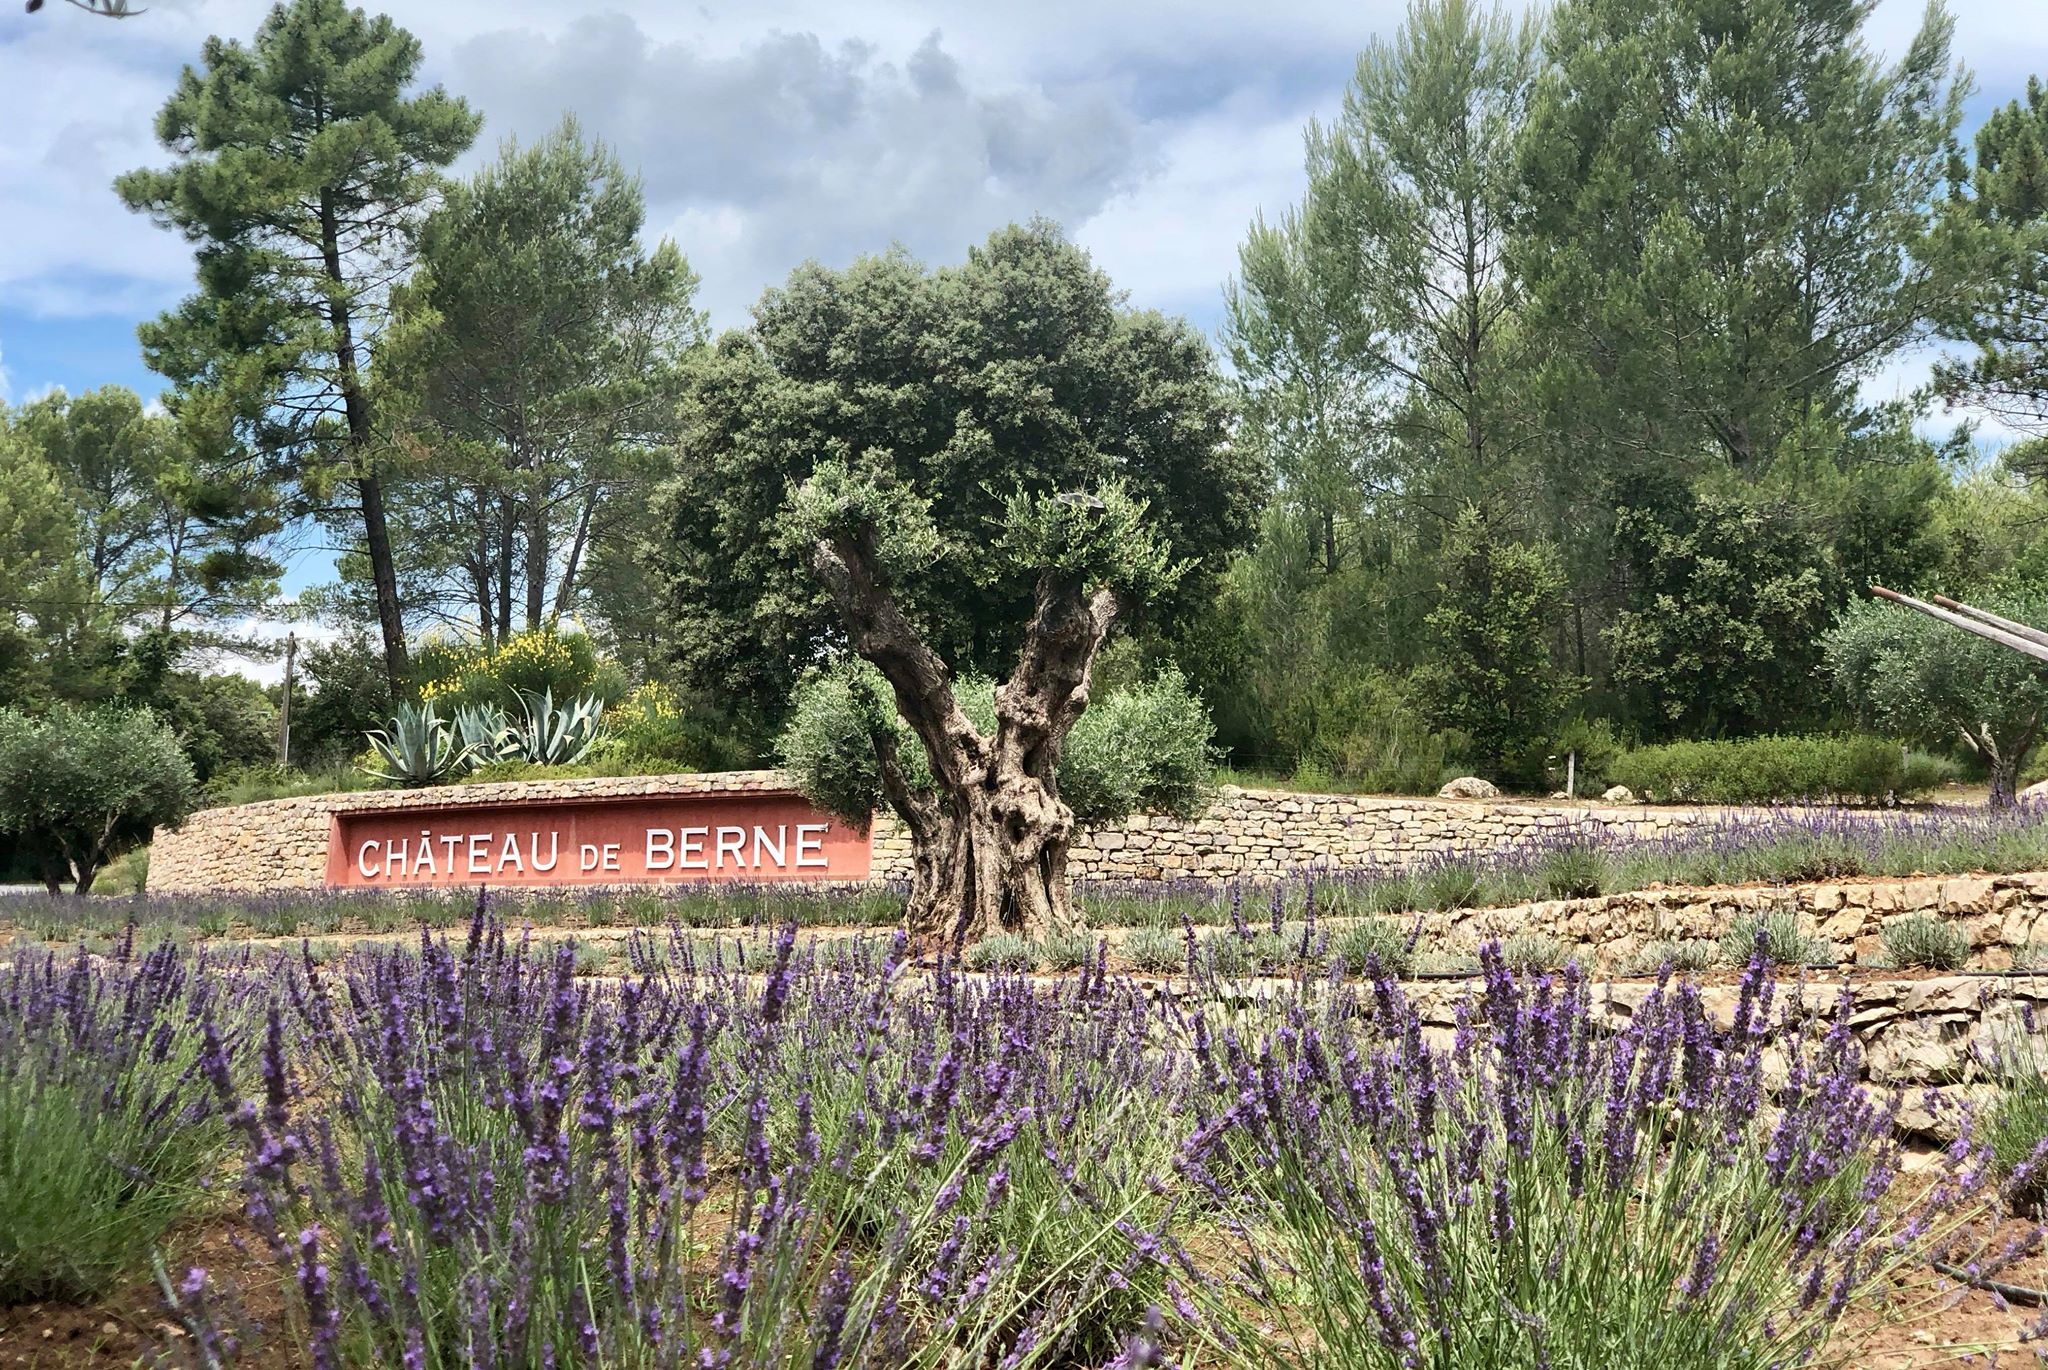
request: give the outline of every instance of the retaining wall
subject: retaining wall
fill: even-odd
[[[1736,920],[1762,913],[1791,913],[1837,946],[1842,965],[1869,966],[1883,958],[1883,927],[1900,919],[1921,914],[1937,916],[1965,933],[1970,942],[1970,970],[2005,971],[2030,944],[2048,944],[2048,871],[2009,874],[1866,880],[1791,885],[1656,888],[1597,897],[1478,909],[1440,910],[1419,913],[1428,945],[1470,948],[1487,939],[1529,934],[1556,938],[1583,962],[1606,969],[1625,967],[1644,946],[1660,941],[1719,938]]]
[[[1142,814],[1114,827],[1082,833],[1071,852],[1070,869],[1079,878],[1173,879],[1281,875],[1313,864],[1346,867],[1411,863],[1434,853],[1487,850],[1587,827],[1612,840],[1653,840],[1724,820],[1743,811],[1315,795],[1224,786],[1204,813],[1190,821]],[[686,775],[509,782],[412,790],[372,790],[267,801],[196,813],[177,831],[159,831],[151,854],[149,889],[162,892],[319,886],[324,876],[330,815],[338,811],[451,807],[612,796],[789,792],[786,777],[767,770]],[[873,879],[908,878],[909,835],[892,816],[881,815],[873,830]]]

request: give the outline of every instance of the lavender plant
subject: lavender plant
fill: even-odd
[[[684,946],[674,967],[614,986],[577,982],[573,946],[539,958],[480,911],[460,951],[424,934],[418,952],[357,953],[334,980],[295,972],[266,1021],[261,1102],[240,1100],[212,1055],[205,1062],[247,1143],[243,1190],[249,1220],[294,1291],[283,1340],[317,1366],[391,1364],[823,1365],[1046,1364],[1131,1326],[1150,1273],[1125,1247],[1164,1223],[1164,1199],[1129,1182],[1158,1159],[1136,1146],[1147,1041],[1143,996],[1113,997],[1098,971],[1048,1000],[1014,977],[965,986],[945,972],[905,1000],[900,944],[880,961],[824,964],[796,953],[793,927],[752,963]],[[182,1303],[205,1305],[202,1281]],[[1154,1125],[1160,1155],[1172,1137]]]
[[[208,1203],[203,1181],[229,1150],[229,1135],[196,1064],[202,1015],[232,1012],[221,1000],[222,982],[168,946],[136,960],[125,939],[105,963],[83,957],[22,956],[0,970],[0,1306],[44,1298],[76,1299],[102,1293],[123,1276],[142,1270],[174,1224]],[[234,1034],[218,1037],[223,1071]]]
[[[1180,1174],[1211,1196],[1217,1228],[1239,1259],[1219,1276],[1182,1285],[1184,1334],[1232,1364],[1466,1367],[1472,1365],[1737,1368],[1797,1364],[1816,1353],[1850,1300],[1914,1251],[1929,1224],[1953,1217],[1983,1178],[1983,1156],[1960,1146],[1914,1219],[1888,1217],[1902,1171],[1889,1131],[1898,1103],[1876,1100],[1858,1085],[1859,1057],[1844,1005],[1823,1032],[1805,1031],[1801,1005],[1774,1019],[1767,957],[1752,955],[1732,1027],[1716,1029],[1692,986],[1663,979],[1618,1034],[1599,1032],[1590,991],[1578,973],[1517,979],[1488,946],[1483,994],[1463,1007],[1451,1047],[1430,1046],[1419,1015],[1386,978],[1364,1000],[1347,988],[1317,1017],[1302,1013],[1254,1039],[1206,1035],[1198,1048],[1209,1101],[1180,1153]],[[1764,1042],[1774,1031],[1787,1055],[1787,1079],[1771,1100],[1764,1085]]]

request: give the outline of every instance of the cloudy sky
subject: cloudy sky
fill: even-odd
[[[1050,0],[1030,6],[975,3],[671,3],[667,0],[392,0],[386,7],[424,42],[426,78],[470,99],[487,117],[472,165],[506,136],[535,137],[570,110],[644,174],[652,233],[674,237],[705,280],[702,300],[719,326],[740,322],[759,291],[808,257],[834,265],[899,242],[927,260],[954,260],[995,226],[1036,213],[1061,220],[1138,303],[1185,314],[1212,331],[1245,224],[1299,195],[1302,125],[1337,108],[1357,49],[1398,22],[1402,0],[1247,5],[1238,0]],[[133,330],[190,288],[190,252],[178,238],[123,210],[109,188],[118,171],[164,160],[151,135],[154,114],[208,33],[249,37],[267,6],[259,0],[146,0],[148,14],[111,23],[52,0],[39,15],[0,1],[0,400],[121,381],[150,396],[160,387],[140,363]],[[2048,73],[2048,31],[2033,0],[1954,0],[1957,54],[1976,74],[1973,117],[2020,92],[2029,73]],[[1870,31],[1879,47],[1898,52],[1921,17],[1919,0],[1880,0]]]

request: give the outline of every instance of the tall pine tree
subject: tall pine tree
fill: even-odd
[[[463,102],[435,88],[408,95],[421,59],[418,41],[385,16],[370,17],[338,0],[291,0],[272,9],[249,46],[213,36],[204,45],[201,70],[188,67],[158,118],[157,136],[176,158],[172,168],[131,171],[116,182],[122,199],[195,243],[199,291],[141,332],[146,359],[191,402],[231,415],[250,456],[300,493],[310,513],[356,522],[369,565],[388,676],[397,683],[406,663],[405,624],[387,516],[370,374],[392,284],[408,270],[412,230],[439,186],[439,172],[471,144],[481,121]]]

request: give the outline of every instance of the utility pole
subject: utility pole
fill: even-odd
[[[278,759],[280,767],[289,767],[290,728],[296,648],[296,632],[288,632],[285,647],[283,686],[281,699],[278,744]]]

